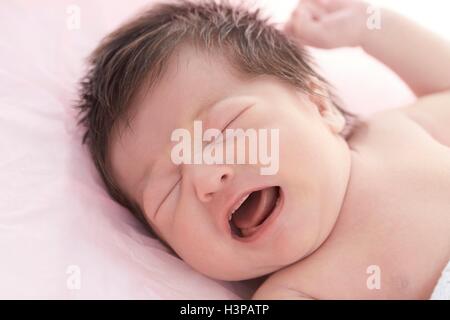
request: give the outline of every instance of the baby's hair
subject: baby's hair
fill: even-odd
[[[233,67],[242,74],[254,77],[263,75],[272,76],[295,87],[300,91],[307,94],[318,94],[308,85],[312,79],[318,81],[320,86],[329,92],[335,105],[348,120],[355,116],[340,108],[327,83],[312,67],[313,61],[303,48],[296,44],[269,22],[269,18],[262,18],[260,10],[246,8],[242,5],[234,5],[224,1],[192,1],[180,0],[155,5],[104,38],[88,59],[88,72],[80,83],[80,97],[76,107],[80,117],[78,122],[84,129],[82,144],[87,144],[90,153],[110,196],[128,209],[148,227],[149,225],[142,209],[134,199],[130,199],[119,187],[114,178],[108,160],[108,148],[112,132],[119,124],[128,123],[132,101],[140,87],[144,85],[152,86],[160,79],[174,50],[182,44],[187,43],[208,52],[215,52],[224,55]]]

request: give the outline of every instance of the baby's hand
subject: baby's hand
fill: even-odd
[[[311,46],[325,49],[329,49],[350,46],[348,47],[360,46],[365,32],[367,18],[368,18],[367,12],[368,4],[362,1],[356,0],[300,0],[299,4],[286,24],[284,28],[285,33],[303,45]]]

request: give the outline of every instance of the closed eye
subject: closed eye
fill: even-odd
[[[175,188],[180,182],[182,178],[181,175],[180,177],[177,181],[169,190],[163,198],[156,209],[154,214],[153,217],[155,219],[161,207],[172,192]]]
[[[244,108],[222,127],[221,132],[222,135],[219,139],[211,141],[210,143],[216,142],[220,142],[220,140],[224,139],[224,134],[226,129],[242,115],[253,106],[253,104]],[[205,146],[207,144],[209,144],[205,142]]]
[[[229,121],[221,131],[222,133],[235,121],[244,113],[254,105],[250,105],[246,107],[242,110],[234,117]]]

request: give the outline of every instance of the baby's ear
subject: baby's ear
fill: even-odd
[[[342,132],[345,128],[346,120],[344,116],[336,107],[333,102],[329,92],[327,88],[317,80],[318,81],[312,80],[309,83],[309,87],[311,91],[309,98],[313,104],[317,106],[318,110],[324,121],[328,126],[332,132],[338,134]]]

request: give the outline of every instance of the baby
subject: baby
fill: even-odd
[[[261,277],[265,280],[254,294],[254,299],[428,299],[450,256],[450,44],[400,15],[385,9],[377,9],[382,28],[368,28],[368,4],[355,0],[302,0],[282,31],[269,24],[258,12],[224,3],[182,1],[158,4],[106,37],[90,58],[90,69],[81,84],[80,122],[86,130],[83,141],[87,143],[96,166],[111,196],[130,210],[184,261],[200,272],[215,279],[240,280]],[[362,121],[340,107],[325,79],[316,72],[303,46],[326,48],[359,46],[391,68],[405,81],[418,97],[414,104],[398,109],[384,111]],[[268,166],[258,157],[256,162],[233,162],[240,151],[247,161],[255,151],[251,144],[234,144],[231,156],[226,151],[224,162],[217,157],[230,139],[250,141],[252,137],[269,145],[268,152],[279,161],[267,175],[261,169]],[[188,161],[200,151],[182,139],[198,133],[198,124],[205,134],[198,145],[213,161]],[[275,134],[263,140],[259,134],[264,128]],[[222,134],[230,129],[241,130],[239,135]]]

